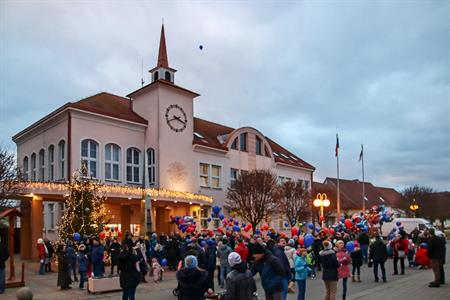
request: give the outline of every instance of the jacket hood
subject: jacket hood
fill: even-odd
[[[184,283],[189,284],[193,284],[198,283],[202,275],[202,272],[197,269],[193,269],[183,268],[177,272],[176,276],[178,280]]]
[[[245,273],[247,270],[247,268],[246,264],[241,262],[241,263],[236,265],[231,268],[233,270],[235,270],[240,273]]]
[[[334,250],[330,249],[328,250],[321,250],[319,253],[320,257],[321,256],[329,255],[335,253]]]

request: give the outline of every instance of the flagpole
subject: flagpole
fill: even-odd
[[[361,144],[361,148],[362,158],[361,156],[362,162],[362,188],[363,200],[362,198],[363,203],[362,207],[362,211],[365,212],[365,198],[366,200],[365,193],[365,186],[364,169],[364,157],[363,144]]]
[[[338,223],[341,217],[340,200],[340,193],[339,174],[339,145],[338,134],[336,134],[337,144],[337,150],[336,154],[337,164],[337,221]]]

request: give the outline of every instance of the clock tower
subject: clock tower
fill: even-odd
[[[154,184],[150,183],[154,187],[179,191],[198,192],[198,162],[194,162],[193,152],[192,148],[194,129],[193,103],[198,94],[182,87],[175,85],[174,78],[175,70],[169,66],[166,44],[164,24],[161,31],[157,65],[149,71],[151,75],[151,82],[128,95],[132,101],[132,109],[148,121],[148,126],[145,133],[146,155],[148,150],[154,153],[152,157],[156,168]],[[152,162],[150,159],[146,159],[145,161]]]

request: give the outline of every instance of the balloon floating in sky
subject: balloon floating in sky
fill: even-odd
[[[202,50],[203,50],[203,45],[199,45],[199,49]]]

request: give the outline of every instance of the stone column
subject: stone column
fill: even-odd
[[[130,232],[130,227],[131,213],[131,209],[130,205],[121,205],[121,230],[124,237],[126,232]]]
[[[31,243],[31,261],[39,261],[37,248],[36,247],[37,240],[40,238],[43,238],[43,230],[44,224],[43,217],[44,219],[43,210],[43,204],[42,197],[37,196],[33,196],[31,203],[31,240],[28,242]]]
[[[20,247],[21,259],[26,260],[31,259],[31,250],[35,245],[35,240],[34,243],[31,239],[31,198],[21,199],[20,210],[22,214],[20,234]]]

